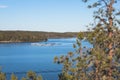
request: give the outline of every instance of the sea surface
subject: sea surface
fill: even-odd
[[[47,42],[43,42],[27,43],[1,43],[0,46],[0,69],[2,69],[2,72],[5,72],[7,76],[7,79],[8,80],[9,80],[8,78],[10,78],[10,74],[13,73],[17,76],[19,80],[20,80],[22,76],[23,77],[27,76],[24,74],[29,71],[33,71],[37,72],[38,76],[40,73],[43,77],[43,80],[58,80],[58,75],[61,71],[62,67],[62,65],[54,63],[54,57],[57,56],[65,55],[70,51],[74,51],[73,44],[76,43],[76,38],[66,38],[68,39],[63,38],[61,39],[48,39],[48,41]],[[91,47],[90,43],[86,41],[82,41],[82,46],[84,46]]]

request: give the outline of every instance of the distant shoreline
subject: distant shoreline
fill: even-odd
[[[0,45],[2,43],[26,43],[39,42],[47,42],[45,41],[30,41],[32,42],[28,41],[0,41]],[[51,39],[62,39],[65,38],[63,39],[74,38],[76,37],[62,37],[60,38],[48,38]]]
[[[0,43],[21,43],[23,41],[0,41]]]
[[[54,32],[42,32],[28,31],[0,31],[0,43],[15,43],[30,42],[38,42],[47,41],[49,39],[54,38],[58,39],[59,38],[70,38],[77,37],[78,32],[74,33],[76,32],[68,32],[64,33]]]

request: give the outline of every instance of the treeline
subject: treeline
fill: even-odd
[[[72,37],[76,37],[77,33],[70,33],[72,32],[64,33],[50,32],[44,32],[30,31],[0,31],[0,42],[32,42],[43,41],[47,41],[48,38],[65,38]]]
[[[44,35],[46,34],[34,32],[22,31],[0,31],[0,41],[3,42],[30,42],[43,41],[47,40],[47,37]]]

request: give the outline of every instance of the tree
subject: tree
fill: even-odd
[[[118,19],[120,14],[120,12],[115,5],[115,4],[119,3],[119,0],[97,0],[90,5],[88,5],[88,8],[96,8],[94,12],[94,18],[95,22],[88,26],[91,26],[95,28],[93,28],[88,30],[88,32],[82,32],[78,34],[77,40],[75,45],[74,46],[75,50],[76,48],[76,52],[73,52],[72,57],[69,52],[68,55],[60,57],[60,58],[55,57],[56,62],[63,64],[63,68],[62,72],[59,76],[59,79],[62,80],[116,80],[120,79],[120,41],[119,43],[120,37],[120,32],[118,28],[120,25],[120,20]],[[85,39],[89,41],[93,46],[93,48],[89,49],[87,47],[87,51],[86,49],[87,45],[86,47],[82,47],[81,42],[84,38]],[[87,2],[90,0],[83,0],[81,1]]]
[[[6,80],[6,75],[4,73],[0,72],[0,80]]]
[[[27,72],[27,76],[22,78],[21,80],[43,80],[42,77],[43,76],[36,76],[38,75],[34,72],[32,71],[28,71],[30,72]]]
[[[43,80],[42,76],[38,76],[36,80]]]
[[[27,79],[23,77],[21,80],[27,80]]]
[[[18,80],[18,79],[13,73],[11,76],[11,80]]]
[[[41,75],[37,75],[35,72],[31,71],[29,71],[28,73],[27,71],[26,77],[21,78],[21,80],[43,80],[42,76]],[[6,75],[6,74],[1,71],[1,66],[0,69],[0,80],[7,80]],[[9,80],[18,80],[17,76],[14,76],[16,75],[12,73],[11,76],[11,78],[8,77]]]

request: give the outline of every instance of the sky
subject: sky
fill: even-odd
[[[74,32],[85,31],[86,29],[86,27],[84,27],[92,21],[92,11],[88,9],[86,4],[82,2],[80,1],[82,0],[0,0],[0,30],[17,30],[34,31],[40,31],[57,32]]]

